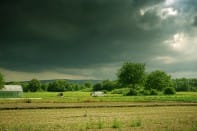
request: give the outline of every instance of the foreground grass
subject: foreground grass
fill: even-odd
[[[137,107],[103,108],[81,108],[55,109],[51,109],[19,110],[0,110],[0,130],[17,130],[24,131],[28,130],[31,131],[59,130],[100,130],[98,129],[107,130],[117,129],[122,130],[147,130],[156,131],[161,130],[159,131],[178,130],[197,130],[197,106],[167,106],[163,107]]]

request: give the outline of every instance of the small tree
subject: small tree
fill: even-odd
[[[131,63],[127,62],[127,64],[126,62],[118,72],[118,79],[121,84],[124,85],[134,88],[135,88],[137,84],[142,84],[144,80],[145,72],[145,64],[137,63]]]
[[[168,87],[164,89],[164,94],[168,95],[172,95],[176,93],[175,89],[172,87]]]
[[[5,81],[4,80],[3,76],[0,72],[0,88],[1,90],[4,86]]]
[[[101,83],[96,83],[93,87],[93,91],[100,91],[104,88],[101,87],[103,87]]]
[[[102,89],[107,91],[111,91],[116,88],[117,88],[117,84],[116,81],[114,81],[104,80],[102,83],[103,86]]]
[[[29,87],[28,82],[25,82],[21,83],[21,84],[24,92],[28,92],[29,90],[28,85]]]
[[[156,70],[156,71],[151,72],[148,76],[146,80],[145,87],[145,88],[149,90],[154,89],[159,90],[157,91],[161,91],[167,87],[171,86],[172,82],[171,80],[171,76],[168,75],[163,71]]]
[[[41,89],[41,85],[40,81],[36,79],[32,79],[29,83],[28,87],[31,92],[35,92]]]

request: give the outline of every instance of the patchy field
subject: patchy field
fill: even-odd
[[[121,130],[148,130],[155,131],[162,130],[166,131],[171,130],[181,130],[185,131],[189,130],[193,131],[197,130],[197,106],[164,106],[160,107],[119,107],[97,108],[78,108],[56,109],[42,109],[20,110],[0,110],[0,130],[18,130],[22,131],[31,130],[37,131],[36,130],[82,130],[110,130],[114,129]]]

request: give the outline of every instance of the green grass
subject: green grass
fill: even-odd
[[[112,128],[121,128],[121,123],[119,119],[118,121],[116,117],[113,121]]]
[[[174,95],[166,95],[148,96],[124,96],[121,94],[107,94],[107,96],[105,97],[94,97],[90,96],[90,92],[83,92],[77,91],[79,92],[64,92],[64,98],[57,96],[58,92],[39,92],[31,93],[33,92],[24,93],[23,97],[24,99],[37,98],[42,98],[40,99],[32,99],[32,101],[30,102],[37,103],[64,103],[83,102],[159,102],[173,101],[176,102],[197,102],[197,92],[178,92]],[[7,99],[0,99],[0,103],[11,102],[13,102]],[[15,100],[14,102],[20,102],[24,102],[24,100]]]

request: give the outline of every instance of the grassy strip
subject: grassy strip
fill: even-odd
[[[150,107],[173,106],[197,106],[197,103],[191,103],[173,102],[148,102],[144,103],[144,102],[139,103],[139,102],[134,103],[124,102],[102,102],[98,103],[66,103],[68,104],[62,103],[26,103],[8,104],[1,104],[0,106],[0,110],[8,110],[25,109],[58,109],[75,108],[103,108],[120,107]]]
[[[55,92],[37,92],[33,93],[24,93],[23,99],[0,99],[0,104],[7,103],[71,103],[98,102],[159,102],[157,101],[163,102],[167,101],[182,102],[193,102],[197,103],[197,92],[179,92],[175,95],[168,95],[148,96],[124,96],[120,94],[107,94],[107,96],[105,97],[92,97],[90,96],[90,92],[64,92],[64,97],[58,97],[57,94],[59,93]],[[37,99],[37,98],[41,98],[42,99]],[[26,101],[29,100],[29,102]]]

